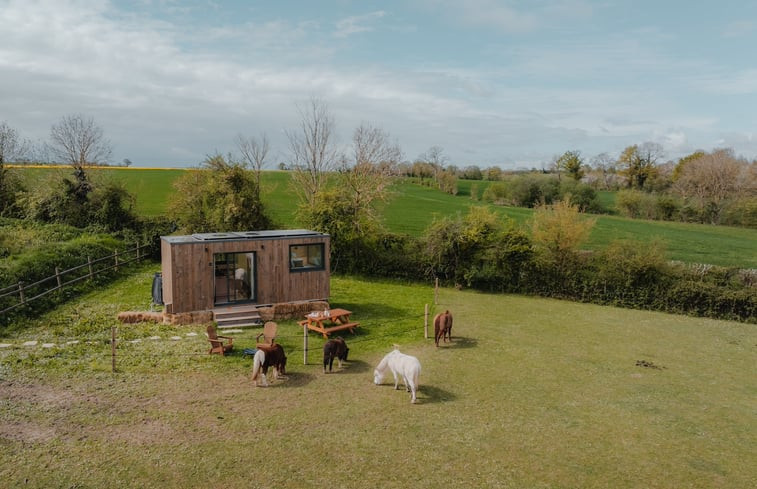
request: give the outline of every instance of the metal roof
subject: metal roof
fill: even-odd
[[[186,243],[197,242],[220,241],[234,241],[283,238],[308,237],[318,237],[329,236],[326,234],[310,230],[300,229],[292,230],[272,230],[250,231],[227,232],[211,233],[198,233],[190,235],[176,236],[161,236],[161,239],[171,243]]]

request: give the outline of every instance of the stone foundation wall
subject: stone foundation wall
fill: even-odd
[[[212,311],[197,311],[173,314],[162,312],[134,311],[126,311],[118,314],[118,320],[123,323],[155,322],[171,325],[183,325],[208,323],[212,321]],[[299,320],[312,311],[321,311],[329,309],[329,303],[325,301],[314,301],[312,302],[290,303],[280,303],[265,307],[257,308],[262,321],[294,319]]]

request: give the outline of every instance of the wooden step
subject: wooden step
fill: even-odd
[[[255,306],[241,306],[231,307],[227,307],[217,308],[213,310],[213,317],[217,324],[219,329],[245,327],[260,326],[263,322]]]
[[[251,320],[243,318],[236,318],[234,319],[228,319],[220,321],[217,321],[217,326],[219,330],[226,329],[234,328],[251,327],[258,327],[263,325],[262,321],[259,318]]]

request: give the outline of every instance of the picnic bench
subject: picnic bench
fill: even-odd
[[[349,330],[353,335],[355,328],[359,327],[359,323],[350,321],[351,311],[337,308],[323,311],[314,311],[306,315],[305,320],[299,321],[299,324],[308,330],[316,331],[322,334],[324,339],[328,339],[329,335],[337,331]]]

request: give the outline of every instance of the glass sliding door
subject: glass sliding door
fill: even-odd
[[[256,301],[256,285],[255,252],[242,252],[240,253],[222,253],[214,254],[214,281],[215,285],[214,300],[215,305],[233,303],[252,302]]]

